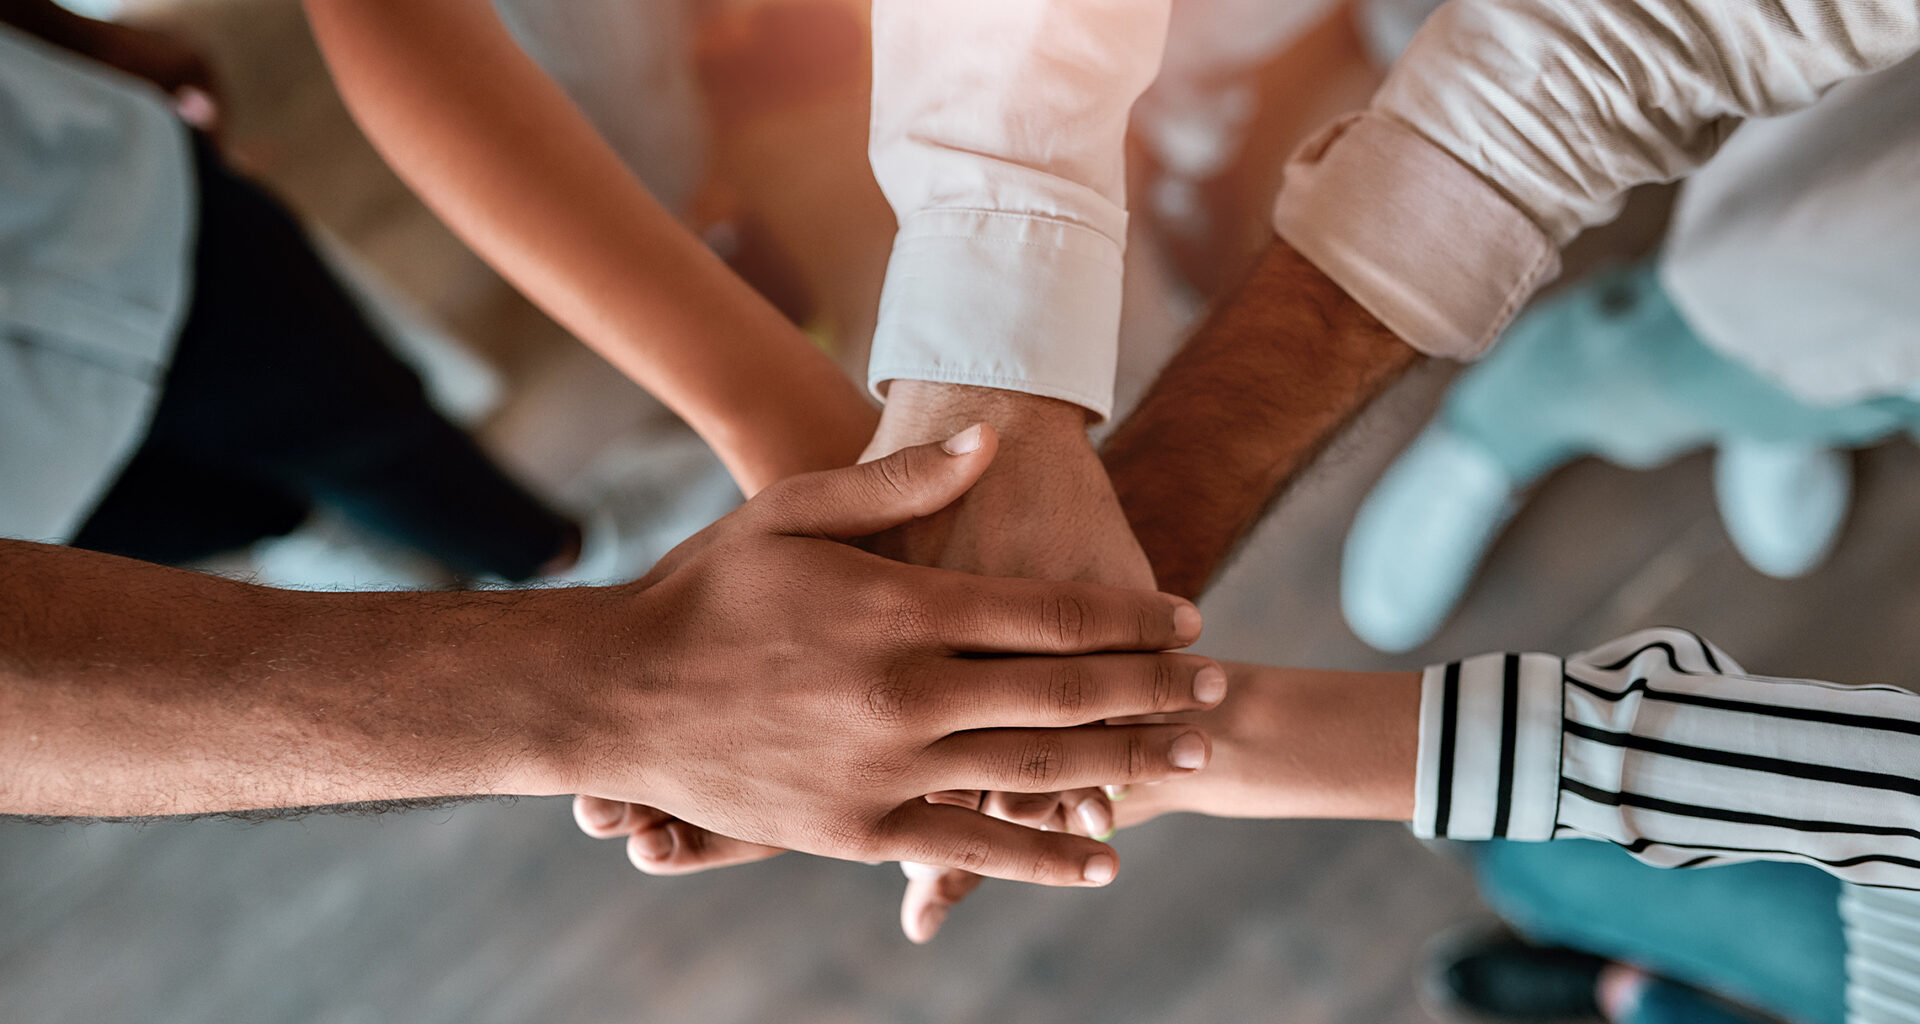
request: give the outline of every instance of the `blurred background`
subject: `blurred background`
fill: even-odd
[[[1054,891],[988,883],[924,949],[899,936],[899,871],[796,857],[684,879],[650,879],[629,868],[619,846],[579,835],[564,800],[526,800],[372,818],[44,826],[0,821],[0,1020],[24,1022],[568,1022],[1267,1021],[1384,1024],[1431,1020],[1417,993],[1421,946],[1450,926],[1484,916],[1465,871],[1392,825],[1162,819],[1118,837],[1122,878],[1104,891]],[[1570,652],[1649,624],[1687,625],[1767,674],[1900,682],[1920,651],[1912,579],[1920,578],[1920,544],[1909,511],[1920,497],[1920,460],[1906,441],[1859,455],[1854,510],[1838,549],[1822,567],[1791,583],[1761,576],[1740,559],[1716,516],[1705,458],[1695,454],[1643,473],[1582,461],[1552,476],[1496,544],[1461,608],[1431,640],[1405,655],[1379,654],[1349,632],[1338,602],[1342,538],[1367,489],[1432,412],[1452,371],[1433,365],[1415,372],[1359,421],[1268,519],[1206,601],[1206,653],[1238,660],[1348,668],[1407,667],[1497,648]],[[334,93],[294,0],[150,0],[115,13],[175,30],[207,51],[224,83],[225,149],[332,242],[390,308],[435,393],[518,475],[557,494],[610,471],[671,486],[679,469],[646,457],[679,429],[662,409],[505,286],[419,204],[360,137]],[[864,161],[868,55],[859,0],[630,0],[671,31],[646,69],[589,67],[569,81],[563,39],[542,53],[657,193],[853,372],[860,372],[894,223]],[[1266,239],[1265,212],[1286,150],[1331,113],[1361,104],[1380,72],[1352,11],[1328,4],[1270,14],[1222,40],[1179,29],[1163,81],[1139,107],[1123,391],[1136,395],[1208,299],[1233,281]],[[430,582],[339,525],[322,522],[214,568],[304,587]],[[1669,196],[1653,191],[1570,254],[1568,278],[1643,253],[1661,237]]]

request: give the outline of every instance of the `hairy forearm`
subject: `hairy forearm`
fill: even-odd
[[[1276,240],[1242,285],[1219,306],[1161,374],[1133,414],[1114,433],[1102,452],[1117,494],[1164,590],[1193,598],[1204,589],[1271,502],[1345,424],[1419,358],[1416,354],[1289,246]]]
[[[0,813],[66,816],[145,816],[484,794],[567,792],[563,753],[588,701],[566,686],[573,652],[538,638],[565,633],[540,629],[539,606],[521,594],[325,593],[280,591],[83,551],[15,541],[0,541]]]
[[[714,447],[748,493],[791,473],[847,465],[860,453],[878,416],[855,385],[650,196],[559,89],[512,41],[488,7],[463,0],[309,0],[307,10],[337,83],[360,125],[394,168],[461,237],[545,310],[680,414]]]

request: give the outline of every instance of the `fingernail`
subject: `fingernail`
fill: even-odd
[[[1096,799],[1091,799],[1079,805],[1077,813],[1089,835],[1102,840],[1113,833],[1113,824],[1111,813],[1102,802]]]
[[[981,447],[983,440],[983,430],[978,423],[959,432],[943,442],[942,447],[948,454],[957,456],[972,453]]]
[[[1083,867],[1083,881],[1095,885],[1104,885],[1110,883],[1116,875],[1117,863],[1112,855],[1105,853],[1098,853],[1088,858]]]
[[[1228,682],[1224,669],[1214,664],[1208,664],[1197,672],[1193,682],[1193,698],[1201,703],[1211,705],[1223,699],[1226,693]]]
[[[1174,608],[1173,619],[1176,639],[1183,643],[1191,643],[1199,637],[1202,631],[1202,618],[1196,607],[1189,603],[1181,602]]]
[[[634,838],[638,854],[644,859],[655,861],[667,859],[674,852],[675,842],[669,828],[661,827],[635,833]]]
[[[1104,792],[1110,801],[1116,802],[1124,800],[1129,796],[1129,788],[1125,785],[1107,785],[1101,787]]]
[[[1172,743],[1169,753],[1169,760],[1174,767],[1186,770],[1197,770],[1205,766],[1207,759],[1207,748],[1204,740],[1199,733],[1190,732],[1180,736]]]
[[[943,924],[948,915],[948,908],[937,905],[929,905],[921,911],[918,921],[918,927],[919,933],[915,941],[924,942],[932,938]]]

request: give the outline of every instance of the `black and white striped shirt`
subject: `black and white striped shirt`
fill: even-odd
[[[1901,890],[1920,890],[1920,694],[1897,687],[1769,678],[1748,674],[1724,652],[1684,629],[1647,630],[1565,659],[1541,654],[1490,654],[1427,668],[1423,680],[1414,830],[1424,837],[1531,840],[1582,837],[1612,842],[1648,864],[1680,868],[1753,859],[1810,863],[1856,885],[1843,900],[1849,945],[1849,1009],[1853,1021],[1920,1020],[1920,895]]]

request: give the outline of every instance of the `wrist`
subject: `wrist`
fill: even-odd
[[[643,584],[616,587],[570,588],[524,593],[507,629],[496,623],[483,628],[497,634],[497,641],[471,657],[469,672],[496,673],[513,689],[490,712],[483,728],[509,740],[493,744],[498,793],[517,795],[593,794],[637,802],[659,802],[660,738],[677,734],[670,681],[655,668],[675,660],[661,649],[660,618],[649,610]]]
[[[345,727],[369,734],[372,758],[412,765],[423,795],[455,794],[541,796],[580,792],[615,755],[638,763],[645,752],[629,748],[637,700],[654,689],[624,647],[641,648],[633,618],[618,622],[601,621],[609,609],[626,609],[618,588],[567,588],[473,593],[360,595],[373,604],[354,618],[411,622],[404,633],[387,626],[366,626],[363,635],[382,638],[360,662],[382,692],[363,696],[359,709],[339,700]]]
[[[876,458],[912,445],[941,440],[970,425],[983,422],[992,425],[1001,436],[1002,453],[1016,452],[1028,438],[1050,443],[1077,436],[1082,444],[1086,442],[1087,411],[1081,407],[1061,400],[1004,389],[902,379],[892,382],[880,423],[862,459]]]
[[[1419,673],[1357,673],[1226,663],[1231,680],[1227,701],[1198,718],[1213,740],[1213,757],[1206,772],[1145,792],[1148,802],[1169,801],[1164,808],[1233,817],[1412,820],[1417,766],[1420,690]]]

